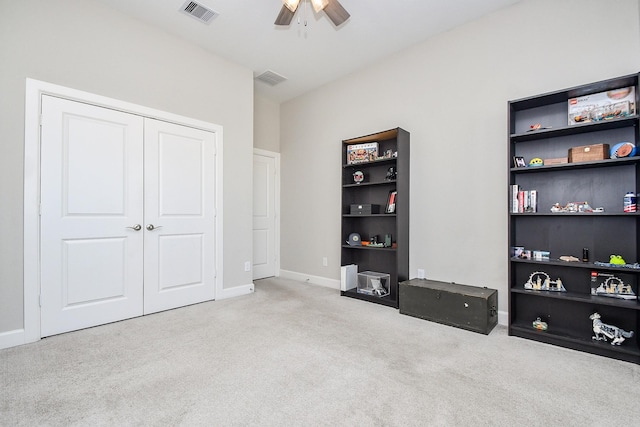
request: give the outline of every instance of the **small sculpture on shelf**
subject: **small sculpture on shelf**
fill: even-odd
[[[574,256],[568,255],[563,255],[559,257],[559,260],[567,262],[579,262],[580,260],[580,259]]]
[[[374,278],[371,278],[371,284],[373,289],[373,293],[376,295],[381,296],[388,294],[388,291],[386,290],[382,284],[381,279],[376,277],[372,277]]]
[[[590,206],[588,202],[570,202],[563,206],[559,203],[555,203],[549,210],[553,213],[600,213],[604,212],[604,207],[595,208],[595,209]]]
[[[626,262],[622,256],[618,255],[611,255],[610,258],[610,264],[615,265],[625,265],[626,263]]]
[[[361,171],[355,171],[353,174],[354,183],[359,184],[364,181],[364,173]]]
[[[534,321],[532,323],[533,328],[534,328],[541,331],[545,331],[548,329],[548,325],[547,322],[542,321],[540,317],[539,317]]]
[[[616,326],[610,325],[602,322],[600,314],[596,312],[589,317],[593,322],[592,326],[594,335],[591,339],[599,341],[601,340],[606,342],[607,338],[612,340],[611,345],[619,345],[627,339],[633,337],[634,333],[633,331],[626,331]]]
[[[368,245],[370,247],[384,247],[384,244],[380,242],[378,242],[378,237],[376,234],[375,236],[371,236]]]
[[[606,273],[592,272],[592,286],[591,291],[592,295],[610,297],[622,299],[635,300],[636,296],[630,284],[625,284],[623,280],[612,274]],[[603,281],[602,281],[605,277],[607,278]]]
[[[541,126],[543,125],[539,123],[535,123],[535,124],[530,125],[530,127],[527,131],[527,132],[538,131],[538,130],[551,129],[551,126]]]
[[[386,174],[385,180],[389,181],[396,180],[397,173],[395,167],[391,166],[388,170]]]
[[[543,159],[536,157],[537,158],[532,158],[529,162],[529,167],[540,167],[544,165],[544,163]]]
[[[548,291],[555,292],[567,292],[560,278],[554,281],[551,280],[549,275],[544,272],[537,271],[532,273],[529,277],[528,281],[524,284],[524,288],[528,290]]]

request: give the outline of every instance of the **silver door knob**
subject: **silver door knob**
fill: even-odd
[[[155,229],[162,228],[162,226],[155,226],[152,224],[148,224],[146,227],[147,230],[151,231]]]
[[[132,229],[136,231],[140,231],[142,228],[143,227],[139,224],[135,224],[134,226],[130,227],[125,227],[128,228]]]

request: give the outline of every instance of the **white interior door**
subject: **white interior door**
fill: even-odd
[[[95,106],[43,95],[42,104],[41,158],[41,238],[40,245],[41,337],[111,322],[213,299],[215,295],[215,158],[216,134]]]
[[[145,273],[144,314],[214,299],[215,291],[215,161],[216,134],[152,119],[145,119],[145,230],[144,255]]]
[[[143,230],[136,230],[143,220],[143,175],[141,166],[143,159],[143,118],[129,114],[43,95],[42,100],[41,179],[41,337],[142,315],[143,302]]]
[[[276,159],[272,156],[255,153],[253,165],[253,280],[275,276],[276,268]]]

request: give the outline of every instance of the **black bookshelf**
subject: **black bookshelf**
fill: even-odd
[[[384,131],[342,141],[342,158],[341,265],[357,264],[359,272],[372,271],[390,275],[390,287],[388,295],[381,297],[359,293],[354,289],[340,292],[344,296],[398,308],[398,283],[409,279],[409,241],[410,133],[400,128]],[[349,164],[347,157],[347,147],[352,145],[377,142],[379,157],[389,152],[393,153],[391,157],[353,164]],[[386,234],[391,234],[393,247],[349,246],[347,242],[350,233],[358,233],[362,240],[369,241],[372,236],[377,236],[382,243]],[[380,206],[380,213],[359,215],[351,213],[351,204],[372,204]],[[396,208],[394,213],[385,213],[389,192],[397,191]],[[365,177],[364,181],[358,184],[354,182],[353,173],[361,170]],[[389,180],[386,175],[390,167],[395,168],[397,178]]]
[[[640,192],[640,156],[611,159],[606,159],[519,168],[508,165],[509,200],[509,334],[520,337],[640,364],[639,334],[640,306],[638,299],[628,300],[591,295],[591,273],[598,272],[613,274],[629,283],[637,296],[640,269],[605,265],[611,254],[619,254],[630,264],[638,262],[640,253],[640,214],[623,212],[623,196],[627,191]],[[531,158],[566,158],[569,148],[597,144],[607,144],[611,147],[620,142],[631,142],[637,145],[639,140],[638,92],[639,74],[634,74],[509,102],[509,158],[524,157],[527,163]],[[635,112],[625,117],[570,125],[568,121],[569,99],[627,87],[635,87]],[[597,312],[601,315],[602,321],[636,333],[619,346],[594,340],[590,315]],[[536,190],[538,194],[537,212],[513,213],[511,185],[517,185],[524,190]],[[546,272],[553,280],[560,277],[567,292],[555,292],[528,290],[523,287],[530,275],[538,271]],[[603,207],[605,212],[553,213],[550,209],[554,203],[563,204],[586,200],[592,208]],[[550,251],[550,260],[524,259],[512,256],[512,248],[518,246],[530,250]],[[581,259],[583,248],[589,248],[589,261],[568,262],[558,259],[564,255],[571,255]],[[531,323],[538,318],[548,323],[547,331],[536,330]],[[530,126],[539,122],[544,129],[529,131]]]

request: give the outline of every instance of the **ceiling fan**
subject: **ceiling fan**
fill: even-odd
[[[339,26],[351,16],[337,0],[311,0],[311,2],[316,13],[317,13],[323,10],[335,26]],[[290,24],[295,13],[301,1],[302,0],[283,0],[283,6],[275,21],[274,25],[286,26]]]

